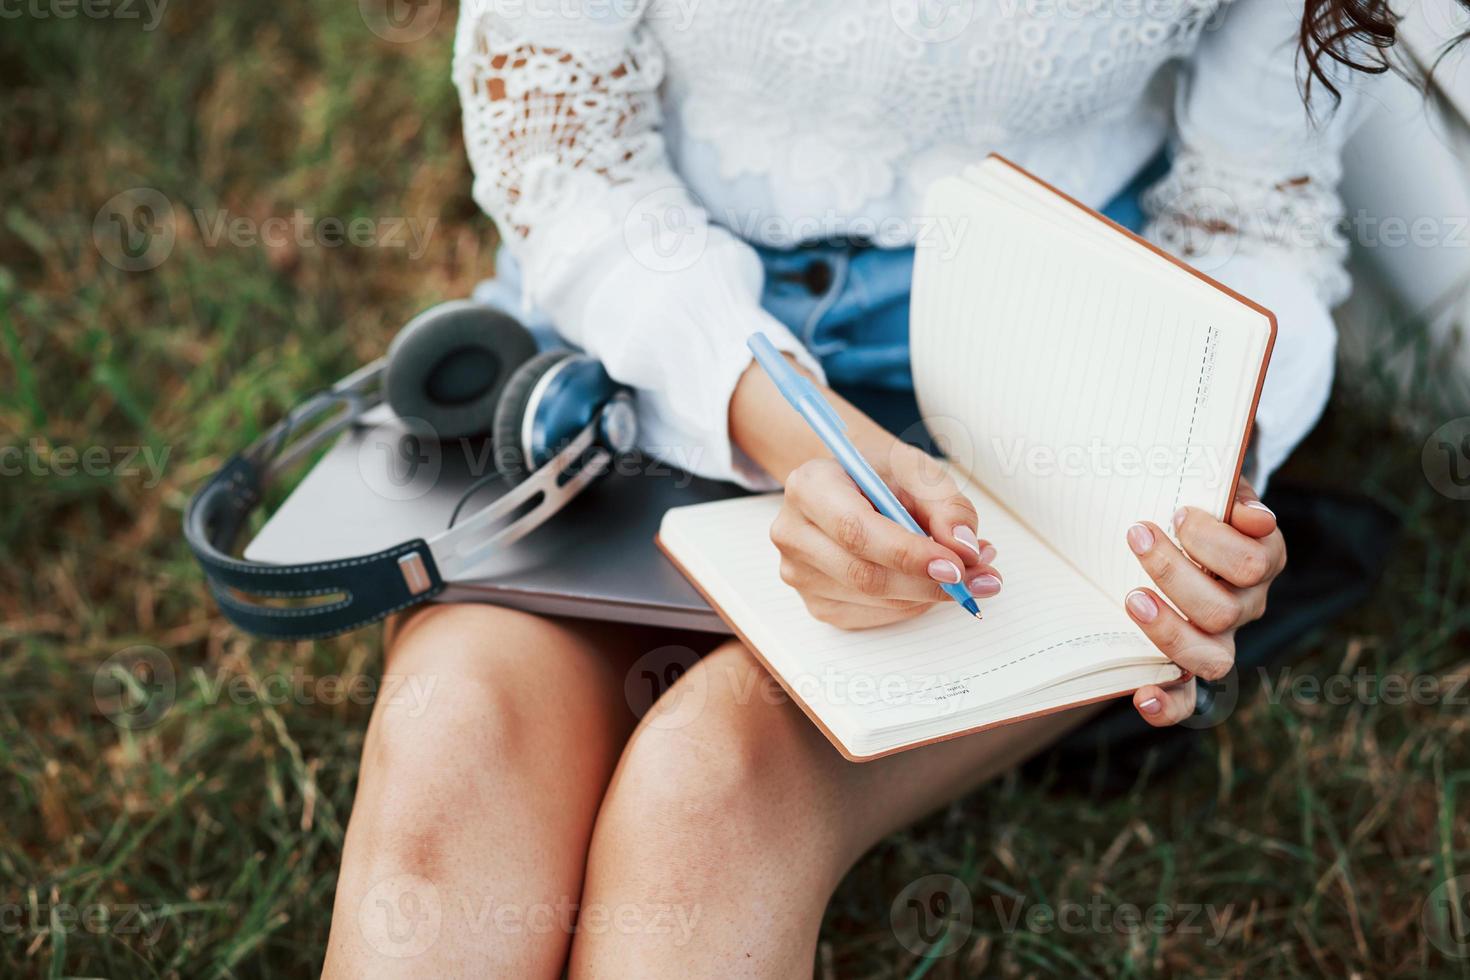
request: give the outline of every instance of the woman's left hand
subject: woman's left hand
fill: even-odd
[[[1224,678],[1235,664],[1235,630],[1263,615],[1268,588],[1286,564],[1286,548],[1274,514],[1260,502],[1254,490],[1242,479],[1228,524],[1196,508],[1182,508],[1173,518],[1182,551],[1156,525],[1145,521],[1129,527],[1126,541],[1156,585],[1183,615],[1146,587],[1129,592],[1124,603],[1131,617],[1163,653],[1189,673],[1184,680],[1165,687],[1149,685],[1134,693],[1134,705],[1145,720],[1157,727],[1173,725],[1190,716],[1196,705],[1196,677],[1212,681]]]

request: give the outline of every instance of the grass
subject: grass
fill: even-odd
[[[294,675],[371,685],[380,662],[375,630],[319,644],[268,644],[241,637],[214,612],[177,530],[184,502],[202,476],[306,393],[379,353],[398,325],[431,302],[464,294],[489,269],[495,234],[472,204],[448,68],[451,8],[424,41],[392,44],[366,29],[356,4],[198,3],[167,8],[155,31],[134,20],[22,16],[0,33],[0,445],[23,450],[23,472],[0,478],[0,976],[295,977],[318,970],[370,698],[230,697]],[[848,876],[830,907],[820,941],[818,975],[847,977],[1074,976],[1470,976],[1470,960],[1445,956],[1421,926],[1421,912],[1437,884],[1470,870],[1470,689],[1405,707],[1359,701],[1340,706],[1249,697],[1227,724],[1200,735],[1192,763],[1161,772],[1144,759],[1134,788],[1107,798],[1057,779],[1008,777],[882,844]],[[1434,492],[1418,461],[1423,438],[1470,403],[1435,380],[1435,354],[1406,326],[1383,341],[1413,374],[1412,404],[1393,396],[1386,369],[1344,376],[1327,419],[1291,464],[1294,476],[1376,498],[1402,519],[1405,538],[1374,601],[1300,644],[1298,672],[1461,677],[1470,669],[1470,506]],[[299,210],[315,218],[434,221],[426,249],[210,242],[220,214],[258,220]],[[92,688],[99,664],[140,643],[164,652],[177,677],[177,702],[155,726],[133,731],[111,724]],[[133,273],[109,263],[93,224],[117,193],[154,188],[173,208],[174,247],[157,268]],[[926,952],[889,918],[909,897],[961,923],[948,945]],[[1167,911],[1170,927],[1130,928],[1126,905]],[[945,874],[939,893],[912,894],[912,881]],[[67,451],[94,448],[94,466],[66,465]]]

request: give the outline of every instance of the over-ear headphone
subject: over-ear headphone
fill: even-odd
[[[402,328],[389,346],[383,378],[384,396],[399,418],[419,420],[440,439],[490,435],[498,473],[513,484],[525,480],[595,418],[599,418],[603,443],[615,452],[630,450],[636,434],[636,419],[628,389],[613,382],[599,362],[582,353],[566,349],[537,352],[535,339],[518,321],[502,311],[468,301],[450,301],[423,312]]]
[[[344,632],[431,597],[482,560],[489,550],[512,542],[542,524],[609,468],[615,456],[630,451],[636,439],[636,415],[630,390],[613,381],[598,361],[573,349],[538,352],[535,339],[517,320],[498,309],[466,301],[452,301],[428,309],[399,330],[384,356],[303,403],[247,449],[233,457],[190,501],[184,532],[225,615],[243,629],[263,636],[303,639]],[[378,553],[304,565],[269,565],[230,557],[237,538],[270,481],[384,400],[417,435],[445,440],[488,435],[494,471],[467,488],[445,530],[429,539],[415,539]],[[465,503],[490,480],[504,480],[512,488],[494,502],[459,518]],[[330,597],[313,605],[286,606],[257,599],[315,600]]]
[[[536,343],[525,327],[503,312],[466,301],[451,301],[434,307],[411,319],[394,337],[387,350],[382,389],[387,400],[399,417],[424,420],[440,438],[453,438],[490,433],[502,396],[512,376],[537,354]]]

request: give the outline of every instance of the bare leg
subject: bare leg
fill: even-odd
[[[579,929],[572,953],[572,977],[679,977],[691,975],[791,977],[811,973],[823,908],[844,872],[876,841],[1023,760],[1086,717],[1091,708],[1049,716],[862,764],[847,763],[779,689],[743,646],[731,641],[701,661],[646,716],[625,749],[595,828],[584,891],[584,914],[603,907],[612,925],[604,930]]]
[[[622,693],[627,662],[647,646],[630,630],[563,623],[489,606],[438,606],[414,613],[390,636],[383,690],[369,725],[335,901],[324,977],[557,977],[565,962],[590,832],[609,776],[634,720]]]

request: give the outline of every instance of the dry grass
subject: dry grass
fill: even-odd
[[[489,267],[494,232],[472,205],[448,69],[450,9],[428,40],[390,44],[365,29],[355,4],[199,3],[168,8],[157,31],[119,19],[7,19],[0,39],[0,445],[22,447],[45,473],[0,477],[0,759],[5,789],[0,835],[0,976],[302,976],[318,969],[367,708],[361,704],[239,703],[213,697],[215,682],[293,674],[373,679],[380,641],[373,631],[314,646],[254,643],[231,630],[210,607],[177,529],[187,493],[221,460],[308,391],[379,352],[397,325],[428,303],[465,293]],[[1055,780],[1008,778],[879,847],[850,874],[828,912],[817,969],[828,976],[1467,976],[1470,964],[1437,951],[1420,924],[1426,898],[1438,882],[1470,870],[1466,688],[1459,703],[1316,705],[1251,697],[1227,724],[1200,736],[1191,765],[1142,773],[1130,793],[1107,799]],[[1463,675],[1470,667],[1470,555],[1465,507],[1432,492],[1419,467],[1419,446],[1434,422],[1470,411],[1431,393],[1432,359],[1419,350],[1417,398],[1399,429],[1385,424],[1386,387],[1375,376],[1344,381],[1329,418],[1294,464],[1298,475],[1375,497],[1403,519],[1406,539],[1376,600],[1303,644],[1300,671]],[[422,257],[398,248],[210,244],[192,209],[252,217],[402,218],[437,222]],[[93,675],[106,657],[138,643],[164,650],[179,673],[179,700],[158,725],[134,733],[111,725],[92,696]],[[128,273],[108,263],[93,239],[93,220],[116,193],[154,187],[172,202],[176,244],[156,270]],[[901,944],[888,914],[908,883],[933,872],[955,875],[973,898],[973,931],[954,955],[924,957]],[[152,451],[162,474],[59,474],[62,448]],[[1131,930],[1112,916],[1125,903],[1167,908],[1173,928]],[[1084,909],[1079,928],[1027,928],[1025,908]],[[1218,917],[1188,927],[1178,920],[1205,905]],[[111,918],[67,923],[67,907]]]

